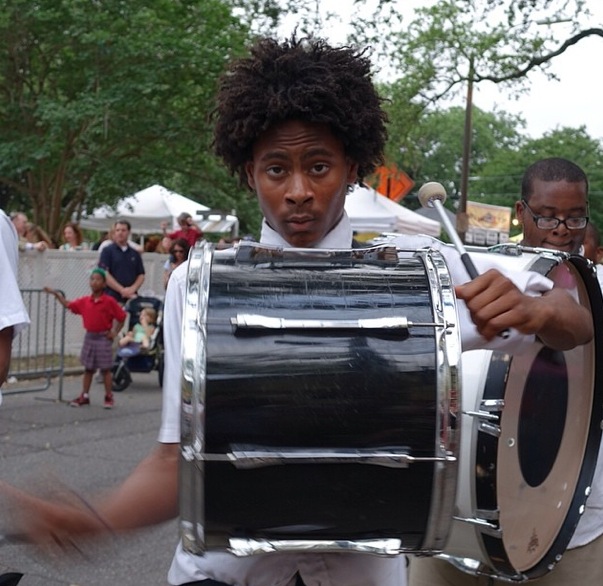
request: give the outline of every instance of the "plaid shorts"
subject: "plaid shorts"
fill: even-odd
[[[113,342],[106,335],[106,333],[100,333],[86,332],[84,341],[80,356],[80,360],[86,370],[107,370],[112,368],[113,362],[112,348]]]

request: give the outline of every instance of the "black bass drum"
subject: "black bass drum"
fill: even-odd
[[[464,571],[478,575],[491,575],[502,581],[519,582],[540,577],[552,570],[563,554],[574,532],[590,490],[600,444],[603,398],[603,383],[601,379],[603,306],[594,267],[582,257],[541,251],[537,255],[519,247],[504,247],[520,256],[496,256],[501,267],[536,270],[572,292],[583,306],[592,312],[595,331],[594,341],[567,351],[554,351],[537,343],[531,350],[514,355],[484,350],[465,352],[462,358],[462,388],[461,449],[455,520],[443,557]]]
[[[270,551],[315,550],[368,552],[387,555],[408,551],[441,551],[450,527],[455,496],[458,445],[455,428],[460,342],[454,296],[448,271],[441,255],[434,251],[406,251],[408,259],[392,246],[347,250],[277,249],[246,243],[231,251],[215,252],[207,243],[193,250],[189,266],[183,340],[181,531],[185,548],[196,553],[210,549],[226,549],[239,555]]]

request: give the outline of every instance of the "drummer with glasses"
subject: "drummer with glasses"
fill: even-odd
[[[577,254],[582,249],[589,221],[588,212],[588,179],[583,170],[573,162],[559,157],[551,157],[537,161],[527,168],[523,176],[521,188],[521,199],[515,203],[516,216],[523,227],[523,239],[521,244],[527,247],[552,249]],[[589,497],[579,522],[563,556],[554,569],[540,578],[529,581],[536,586],[581,586],[603,583],[603,494],[603,450],[600,450]],[[503,586],[509,581],[485,576],[473,576],[436,557],[413,557],[411,564],[408,586]]]

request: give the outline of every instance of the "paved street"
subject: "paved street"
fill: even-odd
[[[90,407],[74,408],[58,401],[56,382],[44,392],[5,396],[0,409],[0,478],[22,487],[39,487],[46,492],[60,485],[58,478],[71,489],[89,497],[117,485],[154,445],[160,421],[161,395],[156,373],[133,373],[133,383],[126,391],[115,394],[116,406],[112,411],[102,409],[103,386],[93,382]],[[178,538],[177,525],[174,521],[159,527],[116,538],[107,543],[86,544],[84,551],[88,559],[73,557],[69,559],[43,558],[31,545],[0,545],[0,572],[17,571],[26,574],[18,586],[165,586],[167,570]],[[81,385],[80,375],[65,378],[63,396],[65,401],[78,396]],[[5,506],[0,505],[0,534],[8,516]]]

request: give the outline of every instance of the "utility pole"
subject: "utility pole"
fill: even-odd
[[[472,119],[473,97],[474,71],[474,59],[472,55],[469,62],[468,82],[467,87],[463,141],[463,149],[461,173],[460,186],[460,199],[456,217],[457,231],[462,242],[465,242],[465,238],[468,227],[467,202],[468,198],[468,186],[472,139]]]

